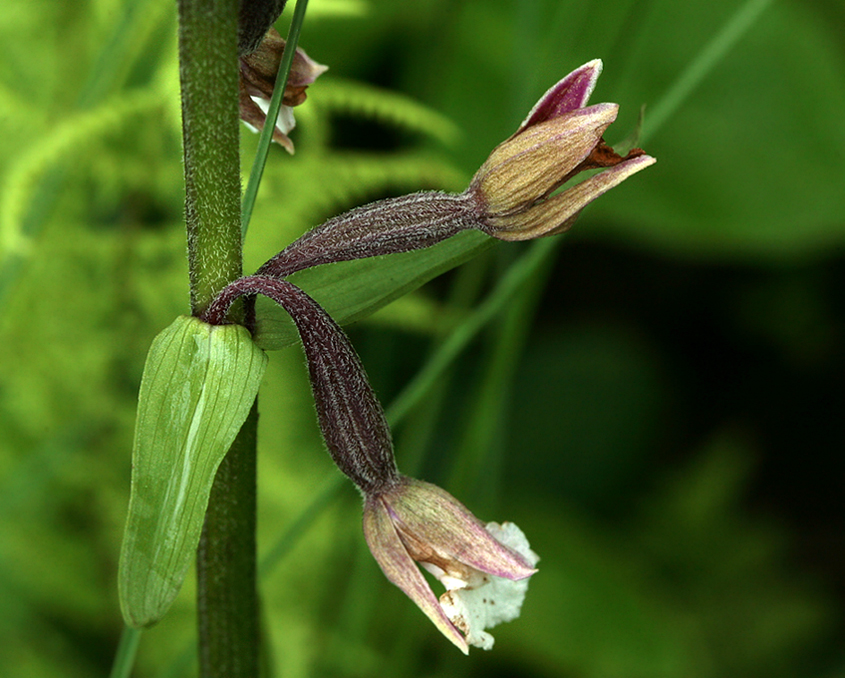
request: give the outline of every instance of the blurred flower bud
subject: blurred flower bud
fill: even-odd
[[[254,131],[260,131],[264,126],[286,41],[272,27],[254,52],[240,58],[239,106],[241,119]],[[287,135],[295,126],[293,108],[306,100],[306,89],[329,67],[316,63],[299,47],[295,52],[293,62],[283,96],[282,104],[275,125],[273,140],[280,144],[290,153],[294,152],[294,145]]]

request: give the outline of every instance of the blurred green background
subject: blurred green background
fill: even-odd
[[[300,44],[329,69],[297,112],[296,156],[273,148],[246,246],[247,269],[253,269],[310,226],[366,200],[426,188],[461,190],[492,147],[510,134],[545,89],[579,64],[600,56],[606,67],[593,99],[622,105],[607,141],[617,143],[633,132],[645,104],[646,149],[660,161],[595,203],[559,243],[555,260],[518,293],[395,432],[400,468],[448,488],[483,519],[516,521],[542,559],[519,620],[495,629],[496,649],[463,658],[382,575],[363,544],[358,495],[346,485],[326,502],[261,578],[268,656],[277,676],[567,676],[591,678],[845,676],[845,541],[841,462],[845,439],[845,8],[840,0],[753,2],[438,0],[312,0]],[[171,0],[12,1],[0,13],[0,600],[0,670],[4,676],[102,676],[108,673],[121,630],[115,576],[128,492],[135,400],[146,350],[155,334],[188,308],[174,7]],[[260,398],[259,549],[267,554],[337,475],[319,440],[300,348],[274,351]],[[525,247],[503,244],[349,329],[380,395],[387,404]],[[194,611],[191,578],[169,616],[142,638],[135,676],[189,676]],[[671,112],[664,98],[724,28],[750,6],[747,30]],[[248,169],[257,139],[243,133],[243,165]]]

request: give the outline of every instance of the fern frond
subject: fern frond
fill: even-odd
[[[132,68],[160,47],[151,48],[152,39],[165,23],[172,24],[171,14],[175,11],[174,3],[163,0],[135,0],[131,3],[126,3],[121,0],[101,0],[102,21],[98,25],[100,52],[92,64],[82,96],[88,98],[120,89],[124,84]],[[119,21],[115,22],[115,17],[119,17]]]
[[[341,79],[328,78],[320,81],[319,95],[313,97],[313,107],[333,112],[340,112],[369,118],[410,131],[428,135],[447,145],[453,144],[461,136],[458,127],[446,117],[418,103],[409,97],[369,85]]]
[[[465,187],[467,178],[464,173],[440,157],[424,151],[409,151],[386,154],[338,153],[331,154],[326,167],[315,167],[315,177],[322,189],[315,192],[321,203],[334,207],[348,207],[367,200],[375,199],[396,191],[413,191],[425,189],[459,190]]]
[[[119,98],[108,100],[98,107],[72,116],[38,138],[37,142],[28,148],[9,168],[4,179],[0,203],[0,251],[4,257],[11,253],[25,253],[29,245],[29,234],[24,233],[24,217],[37,181],[49,168],[59,166],[72,154],[81,150],[85,145],[128,122],[134,116],[143,115],[163,105],[161,91],[146,89]]]

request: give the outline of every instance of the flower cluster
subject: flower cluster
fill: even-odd
[[[329,452],[339,469],[355,483],[364,497],[363,524],[365,539],[384,574],[413,600],[443,634],[465,653],[470,645],[490,649],[494,639],[484,630],[517,617],[538,558],[521,531],[513,523],[483,523],[447,492],[431,484],[403,476],[396,467],[389,426],[360,361],[344,332],[313,299],[284,278],[297,271],[322,264],[426,248],[470,228],[503,240],[523,240],[564,232],[587,204],[656,160],[637,148],[622,158],[603,142],[603,135],[618,113],[616,104],[587,105],[602,67],[597,59],[567,75],[544,95],[511,137],[495,148],[462,194],[424,192],[378,202],[349,211],[310,231],[260,267],[256,274],[242,278],[225,288],[205,312],[204,319],[213,324],[225,323],[229,306],[240,296],[262,294],[279,303],[293,319],[304,347],[320,427]],[[249,67],[242,71],[242,90],[248,98],[272,94],[273,55],[281,49],[272,35],[250,58]],[[301,55],[302,74],[293,78],[292,102],[304,94],[304,88],[323,68]],[[434,575],[447,590],[438,600],[416,563]],[[602,169],[574,186],[557,191],[582,171]]]

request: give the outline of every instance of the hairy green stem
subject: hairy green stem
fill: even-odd
[[[179,0],[179,40],[189,265],[192,313],[199,315],[219,291],[242,274],[242,248],[240,206],[238,82],[239,74],[237,53],[239,0]],[[256,403],[216,474],[197,557],[199,654],[200,674],[203,678],[255,678],[258,674],[259,643],[255,545],[256,461],[257,408]]]
[[[221,289],[242,274],[242,252],[240,226],[240,195],[237,33],[239,0],[179,0],[179,39],[186,197],[186,213],[192,313],[199,315]]]
[[[256,588],[256,547],[255,526],[256,504],[256,455],[257,407],[254,403],[251,411],[232,447],[219,467],[211,493],[203,535],[200,542],[197,564],[200,675],[204,678],[255,678],[258,674],[258,650],[259,624]]]

